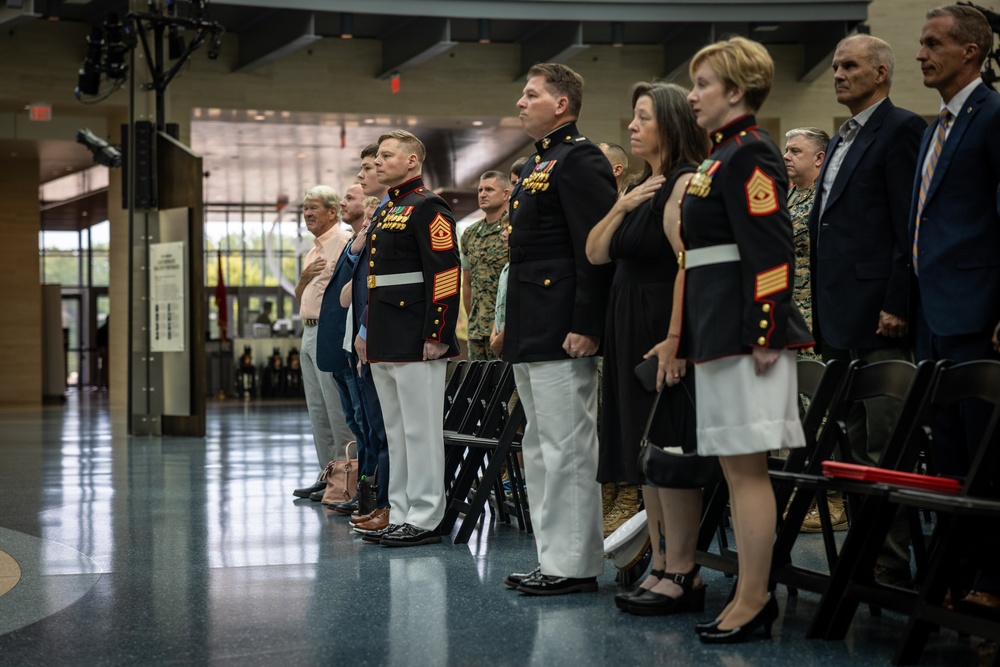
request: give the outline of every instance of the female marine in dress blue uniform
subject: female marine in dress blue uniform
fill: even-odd
[[[811,336],[792,299],[794,256],[791,222],[786,206],[787,176],[780,152],[753,117],[768,94],[773,77],[773,62],[763,45],[738,37],[705,47],[692,58],[691,73],[694,86],[688,97],[700,126],[708,131],[714,149],[692,179],[682,202],[681,231],[685,251],[679,260],[684,287],[683,327],[680,331],[679,355],[695,361],[698,450],[701,455],[718,455],[730,492],[732,517],[739,556],[739,575],[735,596],[715,620],[697,626],[703,642],[728,643],[747,640],[762,626],[767,637],[778,612],[776,601],[767,594],[776,515],[773,492],[768,478],[766,451],[803,446],[804,439],[797,412],[796,348],[813,345]]]

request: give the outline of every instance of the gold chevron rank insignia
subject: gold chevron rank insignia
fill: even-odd
[[[786,263],[779,266],[757,274],[755,278],[755,300],[759,300],[768,296],[787,289],[788,287],[788,264]]]
[[[454,248],[454,242],[451,225],[439,212],[431,223],[429,227],[431,246],[432,250],[437,251],[446,251]]]
[[[759,167],[755,167],[745,186],[748,210],[752,216],[764,216],[773,214],[779,210],[779,203],[774,179],[764,173]]]
[[[433,301],[437,302],[446,298],[453,296],[459,292],[459,279],[460,271],[459,267],[455,267],[446,271],[435,274],[434,278],[433,295]]]

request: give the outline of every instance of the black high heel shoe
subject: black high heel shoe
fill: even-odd
[[[706,632],[714,631],[718,626],[722,622],[718,619],[712,619],[714,620],[700,622],[695,624],[695,632],[700,635]]]
[[[640,595],[630,597],[626,602],[628,612],[637,615],[667,615],[686,611],[699,612],[704,610],[706,586],[704,584],[696,588],[693,585],[695,576],[699,570],[699,566],[695,566],[689,573],[671,573],[665,572],[661,578],[669,579],[682,588],[683,594],[676,598],[650,590],[646,590]]]
[[[776,600],[772,595],[763,608],[749,621],[742,626],[726,630],[718,629],[718,623],[714,629],[706,630],[699,634],[700,640],[705,643],[741,643],[750,640],[759,626],[764,628],[764,638],[771,639],[771,627],[779,614],[779,608]]]
[[[628,611],[627,605],[627,601],[632,598],[643,594],[648,590],[641,587],[638,587],[633,590],[616,594],[614,597],[615,606],[620,610],[624,611]],[[654,576],[661,579],[665,576],[664,571],[654,569],[650,571],[649,576]]]

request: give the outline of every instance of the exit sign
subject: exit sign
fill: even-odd
[[[52,115],[50,104],[36,103],[37,104],[32,104],[28,107],[29,113],[29,117],[31,121],[51,121]]]

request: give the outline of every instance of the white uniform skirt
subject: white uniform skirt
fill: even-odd
[[[752,355],[737,355],[695,364],[696,382],[697,447],[699,455],[732,456],[787,448],[792,449],[805,446],[804,435],[798,415],[798,394],[795,350],[783,350],[775,364],[762,375],[755,375]]]

